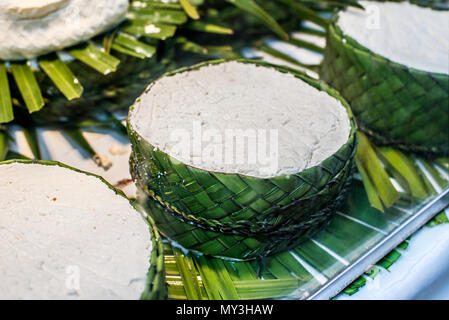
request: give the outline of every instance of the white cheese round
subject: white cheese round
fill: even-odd
[[[31,59],[78,43],[89,39],[107,30],[121,21],[126,14],[129,4],[128,0],[98,0],[94,1],[83,0],[0,0],[0,60],[14,60]]]
[[[0,165],[0,299],[138,299],[143,291],[149,266],[151,250],[151,241],[148,226],[141,215],[132,207],[127,199],[118,195],[98,178],[57,166],[14,163]]]
[[[282,73],[273,68],[257,66],[236,61],[200,67],[200,69],[161,78],[152,85],[137,101],[130,114],[130,125],[147,141],[176,159],[192,166],[206,170],[227,173],[236,173],[263,178],[296,173],[316,165],[333,154],[348,141],[350,130],[350,124],[347,112],[343,105],[336,99],[288,73]]]
[[[352,7],[339,13],[338,24],[344,34],[354,39],[359,43],[373,52],[385,57],[390,60],[420,70],[445,74],[449,74],[449,11],[440,11],[422,7],[406,2],[389,2],[359,1],[361,5],[365,7],[365,11]]]

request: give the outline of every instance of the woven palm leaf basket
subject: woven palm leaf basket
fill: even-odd
[[[173,51],[173,37],[178,27],[188,21],[188,17],[181,6],[177,3],[168,4],[157,0],[131,1],[121,0],[109,1],[51,0],[40,2],[22,1],[24,2],[5,1],[0,7],[0,26],[8,31],[0,40],[0,124],[16,121],[21,124],[33,123],[47,125],[70,122],[90,118],[103,112],[111,112],[127,108],[151,81],[166,71],[170,64]]]
[[[312,79],[303,74],[293,70],[256,61],[240,60],[230,62],[225,60],[215,60],[172,72],[155,81],[136,102],[131,109],[127,124],[133,152],[130,159],[130,170],[139,191],[138,202],[146,208],[147,212],[154,220],[160,232],[186,249],[213,256],[247,260],[270,255],[296,245],[325,225],[329,220],[336,206],[343,197],[342,191],[352,170],[356,145],[355,124],[347,105],[337,92],[329,88],[321,81]],[[345,117],[349,117],[347,139],[339,149],[317,165],[295,173],[263,178],[236,173],[216,172],[205,170],[182,162],[153,145],[143,137],[135,123],[139,113],[137,105],[145,95],[152,93],[152,88],[164,79],[182,77],[199,70],[214,67],[222,67],[225,71],[229,66],[242,64],[288,74],[339,101],[344,108]],[[169,135],[168,131],[163,134]]]
[[[167,294],[162,240],[151,219],[146,219],[139,213],[137,205],[101,177],[52,161],[20,160],[0,161],[0,184],[2,209],[0,225],[0,231],[2,239],[2,288],[0,294],[1,299],[165,299]],[[14,200],[7,198],[14,193]],[[41,184],[44,179],[48,184]]]
[[[435,10],[406,2],[383,2],[365,1],[366,15],[360,12],[349,12],[354,16],[360,17],[360,25],[354,24],[351,36],[367,29],[366,37],[362,40],[357,41],[342,30],[341,21],[342,12],[336,13],[329,28],[323,63],[320,71],[322,79],[340,92],[350,105],[361,130],[369,135],[377,144],[392,145],[407,151],[442,154],[447,154],[449,150],[449,70],[421,67],[410,66],[411,63],[399,62],[371,50],[360,43],[364,41],[368,41],[382,31],[384,26],[392,22],[385,17],[393,11],[404,11],[397,15],[397,28],[403,27],[402,35],[393,39],[400,44],[389,43],[383,47],[387,49],[395,48],[401,51],[406,50],[409,57],[416,55],[412,43],[404,44],[402,39],[406,33],[418,37],[412,30],[406,28],[407,20],[418,19],[417,29],[424,23],[431,31],[426,35],[422,35],[413,43],[430,51],[426,59],[421,57],[420,62],[437,63],[439,58],[435,54],[445,52],[442,61],[447,60],[447,47],[445,50],[443,39],[438,40],[438,35],[432,35],[436,28],[445,29],[444,24],[437,26],[434,22],[433,29],[423,22],[421,14],[438,13],[439,17],[449,21],[449,11],[442,1],[434,3],[442,10]],[[378,16],[378,25],[370,25],[369,14]],[[425,44],[433,43],[436,52],[424,47],[423,38],[428,39]],[[384,34],[384,39],[394,38],[392,34]],[[414,16],[410,15],[411,10],[417,11]]]

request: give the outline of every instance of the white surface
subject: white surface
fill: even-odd
[[[426,71],[449,74],[449,68],[449,11],[433,10],[405,2],[396,3],[390,2],[361,1],[360,3],[365,7],[365,11],[352,7],[339,14],[338,24],[344,33],[372,51],[393,61],[407,66]]]
[[[36,0],[0,0],[0,59],[9,60],[29,59],[79,43],[105,31],[118,23],[124,18],[129,5],[128,0]]]
[[[236,173],[259,177],[270,177],[296,173],[316,165],[332,155],[349,139],[350,126],[347,111],[338,100],[288,73],[283,73],[271,68],[236,62],[228,62],[215,65],[205,66],[197,70],[181,73],[158,80],[138,99],[130,116],[130,122],[135,130],[148,142],[180,161],[205,170],[229,173]],[[238,139],[248,131],[254,134],[254,140],[239,148]],[[271,154],[274,150],[274,157],[269,158],[270,163],[264,164],[258,156],[262,152]],[[262,141],[259,134],[263,130],[265,136]],[[271,131],[276,132],[276,137],[272,140]],[[235,140],[228,143],[230,137]]]
[[[141,215],[134,209],[126,198],[119,196],[98,178],[58,166],[14,163],[0,166],[0,201],[2,208],[0,215],[0,247],[1,251],[0,268],[0,299],[138,299],[145,288],[151,250],[151,241],[148,226]]]
[[[386,300],[423,299],[449,299],[449,287],[447,283],[443,284],[445,279],[448,279],[449,265],[449,224],[445,224],[431,228],[424,227],[414,234],[409,243],[409,247],[405,250],[401,251],[401,257],[387,270],[381,268],[381,271],[373,280],[367,277],[367,284],[351,297],[343,293],[338,296],[338,299],[347,300],[376,300],[381,299]]]

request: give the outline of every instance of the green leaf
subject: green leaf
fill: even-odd
[[[186,24],[183,28],[195,31],[202,32],[220,34],[233,34],[234,32],[232,29],[220,26],[213,24],[200,21],[193,21],[193,22]]]
[[[185,11],[175,10],[156,9],[150,8],[132,8],[127,15],[128,19],[135,21],[143,22],[147,23],[149,22],[153,23],[172,24],[178,25],[183,24],[187,21],[187,15],[183,12]]]
[[[185,291],[186,298],[190,300],[199,300],[202,296],[201,291],[196,272],[194,269],[194,263],[191,257],[186,257],[179,249],[173,248],[174,258],[175,256],[177,266],[182,279]]]
[[[6,160],[5,159],[9,150],[9,137],[7,133],[4,129],[0,128],[0,161]]]
[[[102,74],[106,75],[112,72],[115,72],[120,62],[120,60],[104,52],[98,48],[94,45],[89,43],[84,45],[73,48],[68,51],[72,56],[88,65]]]
[[[31,160],[31,159],[27,157],[22,154],[15,152],[11,150],[9,150],[6,156],[5,160],[21,159],[26,160]]]
[[[322,5],[326,5],[334,7],[334,6],[341,7],[346,7],[348,6],[358,8],[363,10],[365,8],[356,1],[352,0],[337,0],[339,1],[331,0],[301,0],[301,2]]]
[[[81,97],[83,92],[83,88],[79,81],[73,74],[67,65],[59,59],[55,54],[51,56],[39,59],[39,64],[42,69],[48,76],[53,82],[56,86],[65,96],[69,100],[75,99]]]
[[[359,142],[356,155],[356,163],[360,173],[368,195],[371,205],[379,210],[384,211],[383,207],[379,205],[379,201],[387,208],[394,204],[400,197],[399,192],[394,187],[390,180],[390,178],[381,163],[367,137],[362,132],[357,132]]]
[[[192,4],[190,0],[179,0],[180,3],[182,7],[186,13],[189,17],[196,20],[199,19],[199,15],[197,10],[195,6]]]
[[[140,58],[149,58],[153,56],[156,51],[156,48],[140,41],[136,39],[132,36],[124,33],[119,33],[115,39],[112,48],[119,51],[133,55]],[[127,49],[125,50],[122,49]]]
[[[423,165],[427,171],[432,177],[434,181],[438,184],[439,187],[443,189],[447,187],[448,185],[448,180],[447,182],[444,178],[438,171],[428,160],[420,159],[420,161]]]
[[[316,12],[309,8],[299,3],[292,0],[278,0],[282,3],[283,3],[291,8],[298,13],[298,14],[302,19],[310,21],[315,23],[327,29],[329,25],[329,21],[326,19],[317,14]]]
[[[436,163],[443,168],[449,171],[449,158],[439,158],[435,160]]]
[[[257,46],[255,47],[258,49],[277,58],[278,58],[292,64],[296,65],[300,67],[309,69],[313,71],[317,71],[319,65],[314,65],[301,63],[301,62],[286,54],[268,46],[264,44],[263,45]]]
[[[143,8],[162,9],[178,9],[178,10],[182,9],[181,5],[178,3],[169,3],[154,1],[147,1],[141,2],[133,1],[132,3],[131,1],[131,6],[138,8]]]
[[[206,48],[187,39],[183,37],[178,37],[176,38],[176,42],[179,46],[180,45],[181,50],[191,52],[202,54],[207,54],[208,52],[207,48]]]
[[[41,91],[37,82],[34,74],[30,67],[25,63],[11,63],[11,70],[17,85],[25,103],[30,113],[41,110],[44,105],[44,101],[42,96]]]
[[[225,0],[228,2],[245,11],[257,17],[274,32],[280,36],[281,38],[288,39],[288,35],[278,23],[264,10],[252,0]]]
[[[22,127],[22,131],[32,152],[35,159],[40,160],[42,159],[40,150],[40,146],[38,137],[36,127]]]
[[[11,98],[9,85],[7,73],[6,69],[3,63],[0,63],[0,123],[6,123],[12,121],[14,118],[12,103]]]
[[[97,154],[83,135],[80,129],[76,128],[65,128],[67,129],[63,129],[63,132],[75,143],[84,151],[92,157],[93,157]]]
[[[301,48],[305,48],[319,53],[323,53],[324,52],[324,48],[321,47],[309,42],[300,39],[292,38],[291,38],[287,41],[290,43],[296,46]]]
[[[173,37],[177,28],[175,26],[164,24],[154,23],[146,21],[129,21],[123,26],[122,30],[129,33],[136,35],[141,35],[152,38],[161,39],[163,40],[170,37]]]
[[[423,199],[429,195],[429,193],[418,170],[413,163],[414,162],[401,152],[392,148],[388,147],[378,148],[382,157],[389,166],[400,174],[407,183],[406,189],[410,190],[411,194],[415,197],[419,199]],[[397,179],[399,183],[401,183],[400,179]]]

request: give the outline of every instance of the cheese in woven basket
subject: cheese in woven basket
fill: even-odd
[[[347,104],[332,90],[323,83],[292,70],[259,62],[244,60],[217,60],[172,72],[155,81],[132,106],[128,120],[128,130],[134,152],[130,159],[131,171],[138,187],[140,203],[147,208],[147,213],[153,217],[161,233],[189,250],[215,256],[242,259],[252,259],[282,251],[302,241],[327,223],[343,195],[342,191],[351,172],[356,143],[354,123]]]
[[[156,257],[162,259],[162,253],[157,240],[158,234],[152,230],[140,213],[134,208],[126,197],[99,177],[50,161],[12,160],[0,163],[0,201],[2,209],[0,216],[1,259],[0,264],[0,299],[30,299],[45,300],[49,299],[66,300],[163,298],[165,296],[164,271],[162,265],[156,263]]]
[[[365,11],[353,8],[337,13],[329,29],[321,74],[322,78],[341,93],[350,105],[361,129],[379,144],[396,146],[405,150],[423,153],[447,154],[449,150],[449,38],[447,34],[449,27],[449,11],[443,7],[439,10],[402,1],[389,2],[362,1]]]

